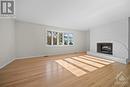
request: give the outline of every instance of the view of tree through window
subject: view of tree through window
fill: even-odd
[[[51,45],[52,41],[51,38],[52,40],[52,32],[51,31],[47,31],[47,44],[50,45]]]
[[[66,33],[64,33],[64,45],[68,45],[68,34]]]
[[[69,35],[68,33],[68,40],[69,38],[68,42],[69,40],[69,45],[73,45],[73,34],[71,32]]]
[[[63,45],[63,33],[59,33],[59,45]]]
[[[58,33],[57,32],[53,32],[53,45],[57,45],[57,35]]]
[[[47,45],[74,45],[73,33],[61,32],[51,31],[47,31]]]

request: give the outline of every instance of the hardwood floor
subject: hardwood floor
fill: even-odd
[[[130,64],[124,65],[126,64],[121,64],[116,62],[105,66],[95,70],[90,73],[87,70],[88,73],[80,77],[78,77],[74,75],[63,67],[54,61],[55,60],[68,58],[82,56],[86,54],[84,53],[78,53],[76,54],[71,54],[55,56],[45,57],[31,58],[25,59],[21,59],[13,61],[12,63],[1,69],[0,70],[0,87],[130,87]],[[115,85],[116,77],[121,71],[128,77],[128,81],[127,86],[123,86]],[[98,59],[97,63],[99,61]],[[80,66],[79,68],[81,69]]]

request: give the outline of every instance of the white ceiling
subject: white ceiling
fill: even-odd
[[[16,0],[16,19],[19,20],[31,22],[33,23],[44,24],[48,25],[61,27],[73,29],[85,30],[89,28],[114,21],[120,20],[126,18],[130,16],[130,0]]]

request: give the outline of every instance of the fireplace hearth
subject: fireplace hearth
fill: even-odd
[[[112,55],[113,53],[113,44],[111,43],[97,43],[97,52],[101,53],[108,54]]]

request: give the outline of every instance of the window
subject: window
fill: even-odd
[[[47,45],[51,45],[52,43],[52,32],[51,31],[47,31]]]
[[[63,46],[64,45],[65,46],[70,45],[74,45],[73,34],[73,33],[62,32],[52,31],[47,31],[47,45],[56,45]]]
[[[68,45],[68,34],[66,33],[64,33],[64,45]]]
[[[57,37],[58,33],[57,32],[53,32],[53,45],[57,45]]]
[[[69,45],[73,45],[73,35],[74,34],[70,33],[68,35],[68,41]]]
[[[63,45],[63,33],[59,33],[59,45]]]

